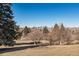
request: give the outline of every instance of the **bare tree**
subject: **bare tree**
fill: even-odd
[[[42,35],[43,37],[42,33],[43,32],[37,29],[35,29],[35,30],[27,34],[27,39],[32,40],[36,46],[40,41],[41,39],[42,41]]]

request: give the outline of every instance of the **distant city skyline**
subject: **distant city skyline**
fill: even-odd
[[[17,23],[16,24],[21,26],[22,27],[26,26],[33,27],[46,26],[50,27],[54,25],[55,23],[59,24],[62,23],[67,27],[79,27],[79,3],[13,3],[12,7],[14,15],[13,13],[14,17],[14,19]]]

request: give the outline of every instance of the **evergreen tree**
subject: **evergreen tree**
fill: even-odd
[[[60,30],[58,24],[55,24],[53,29],[51,33],[52,37],[51,41],[50,42],[54,43],[52,44],[59,44],[60,38]],[[56,42],[57,42],[58,43],[56,43]]]
[[[48,28],[45,26],[43,29],[43,33],[45,33],[45,34],[49,32]]]
[[[16,28],[15,28],[17,32],[20,30],[20,26],[18,26],[20,25],[16,26]]]
[[[13,46],[15,43],[15,41],[13,41],[15,38],[16,33],[15,29],[15,25],[16,26],[14,21],[12,20],[13,18],[13,14],[11,8],[12,4],[8,3],[0,3],[0,44],[11,46]]]
[[[58,24],[55,24],[53,30],[54,32],[55,30],[55,32],[59,30],[59,28]]]
[[[25,25],[24,31],[24,35],[26,35],[31,32],[31,29],[26,26]]]
[[[60,32],[58,24],[55,24],[53,29],[52,32],[54,34],[59,34],[59,30]]]
[[[70,41],[71,33],[69,32],[70,31],[66,29],[63,24],[61,24],[60,33],[60,43],[63,44],[65,43],[63,42],[68,42],[65,44],[71,44],[71,39]]]
[[[60,32],[61,30],[61,32],[65,31],[65,28],[63,24],[61,24]]]

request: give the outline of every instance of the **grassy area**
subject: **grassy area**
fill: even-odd
[[[75,55],[79,56],[79,45],[56,45],[52,46],[40,47],[28,48],[29,49],[26,48],[22,50],[18,50],[17,48],[16,52],[14,49],[14,51],[4,52],[0,54],[0,56],[67,56],[65,55],[69,56],[73,56],[71,55],[75,56]],[[22,48],[22,47],[21,46],[21,48]]]

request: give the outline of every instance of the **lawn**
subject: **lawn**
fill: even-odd
[[[27,43],[25,43],[23,44],[23,43],[22,44],[18,44],[13,47],[10,47],[8,48],[8,47],[4,48],[2,47],[2,48],[0,48],[0,56],[79,56],[79,44],[76,44],[76,45],[52,45],[52,46],[35,46],[33,44],[27,44]],[[21,43],[21,42],[20,42]]]

